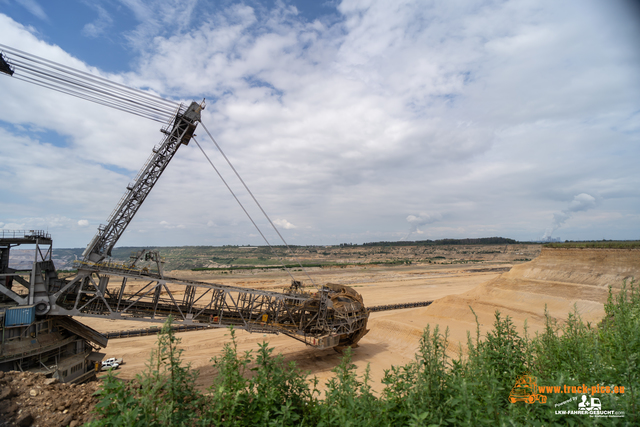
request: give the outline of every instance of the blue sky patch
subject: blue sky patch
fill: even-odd
[[[501,236],[524,240],[561,237],[568,239],[640,239],[640,170],[636,164],[640,154],[640,55],[640,22],[624,3],[589,0],[514,2],[467,0],[460,2],[389,1],[215,0],[0,0],[0,43],[61,63],[71,56],[132,87],[148,87],[186,103],[208,97],[202,119],[274,221],[288,225],[284,231],[292,244],[328,244],[413,238],[428,239]],[[136,116],[113,115],[101,108],[84,108],[75,98],[38,96],[48,90],[0,76],[0,126],[7,131],[7,141],[0,141],[5,163],[0,203],[28,213],[43,207],[35,201],[64,195],[65,218],[105,218],[113,208],[103,195],[121,192],[122,182],[131,180],[158,139],[157,126]],[[211,181],[214,173],[196,148],[176,156],[121,244],[141,245],[152,244],[262,244],[222,184]],[[180,233],[159,236],[143,224],[156,224],[180,217]],[[67,246],[85,246],[86,232],[67,229]],[[203,128],[196,131],[215,164],[225,164],[209,143]],[[22,136],[49,146],[13,144],[10,135]],[[28,188],[29,200],[5,189]]]

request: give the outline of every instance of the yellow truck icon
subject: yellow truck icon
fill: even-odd
[[[547,396],[543,394],[538,394],[537,378],[529,375],[522,375],[517,378],[514,386],[511,390],[509,397],[509,401],[512,403],[519,401],[523,401],[531,404],[537,401],[544,404],[547,400]]]

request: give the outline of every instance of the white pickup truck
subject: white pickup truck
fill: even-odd
[[[118,369],[118,368],[122,363],[123,365],[123,360],[122,358],[118,359],[114,358],[110,358],[103,361],[102,360],[102,365],[101,370],[105,371],[107,370],[114,369]]]

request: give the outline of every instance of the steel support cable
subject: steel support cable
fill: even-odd
[[[18,56],[30,61],[41,64],[47,67],[58,70],[77,77],[95,81],[100,84],[111,86],[116,86],[124,90],[137,93],[140,96],[152,99],[156,102],[162,103],[175,108],[178,104],[174,101],[168,100],[159,96],[137,89],[132,88],[120,83],[114,82],[105,78],[64,65],[55,62],[2,44],[0,44],[0,48],[5,49],[13,55]]]
[[[162,120],[164,119],[154,117],[144,114],[137,113],[133,111],[127,110],[122,108],[118,108],[105,102],[100,101],[84,96],[80,96],[71,92],[56,88],[50,85],[21,77],[14,74],[14,78],[18,80],[24,81],[39,86],[53,90],[62,93],[102,105],[122,111],[144,118],[159,122],[160,123],[166,123],[167,120]]]
[[[96,84],[92,82],[80,79],[43,68],[27,63],[22,63],[22,61],[13,61],[20,65],[16,71],[29,74],[47,76],[51,79],[56,79],[68,85],[81,88],[87,92],[94,93],[114,99],[127,105],[134,104],[150,109],[162,112],[166,112],[175,109],[176,104],[161,104],[151,99],[140,96],[137,92],[125,91],[119,88],[113,88],[108,85]]]
[[[255,222],[242,203],[238,198],[227,182],[223,177],[219,171],[215,166],[209,157],[194,136],[192,138],[199,148],[209,163],[215,171],[232,195],[241,208],[259,233],[272,251],[273,251],[273,247]],[[283,266],[292,280],[295,280],[288,268],[287,269],[285,264]]]
[[[179,104],[137,89],[130,88],[122,84],[113,82],[101,77],[74,69],[21,51],[1,44],[0,46],[12,55],[30,62],[12,58],[11,62],[18,63],[17,71],[23,71],[27,76],[30,72],[33,77],[23,76],[20,80],[26,81],[64,93],[124,111],[155,120],[162,116],[166,122]],[[60,80],[55,88],[36,78],[52,80]],[[72,87],[76,90],[72,93],[68,92]],[[35,79],[36,83],[31,79]]]
[[[46,77],[38,76],[23,75],[19,73],[15,73],[13,77],[23,81],[31,83],[39,86],[44,87],[72,96],[123,111],[130,112],[139,116],[162,122],[165,122],[172,117],[169,115],[146,110],[142,108],[117,102],[104,97],[100,98],[94,96],[89,92],[80,92],[72,86],[66,85]]]
[[[87,95],[79,94],[78,93],[68,89],[60,88],[47,82],[43,82],[14,75],[15,78],[32,84],[50,89],[62,93],[102,105],[139,116],[145,118],[163,123],[167,122],[166,117],[158,117],[143,113],[137,112],[134,110],[121,107],[113,104]]]
[[[203,127],[210,138],[222,155],[228,164],[251,197],[277,234],[285,245],[289,252],[295,259],[309,280],[315,285],[315,283],[306,270],[302,265],[299,259],[295,255],[275,225],[260,204],[248,187],[235,168],[229,160],[219,145],[208,130],[204,124],[205,123],[200,122]]]
[[[173,117],[167,114],[158,113],[146,110],[142,108],[115,102],[106,98],[98,98],[90,94],[77,91],[74,87],[62,84],[62,85],[55,81],[44,77],[25,76],[17,73],[13,74],[17,79],[44,87],[85,100],[137,115],[143,117],[162,122],[166,122]]]
[[[176,104],[175,102],[167,100],[155,95],[135,89],[126,86],[95,75],[77,70],[42,58],[36,57],[38,60],[28,56],[30,54],[19,55],[21,54],[14,53],[13,55],[23,58],[36,64],[40,64],[48,69],[59,71],[75,78],[81,79],[93,85],[100,85],[130,93],[134,93],[138,96],[146,98],[151,102],[163,104],[170,106]],[[23,61],[12,59],[11,62],[23,63]]]
[[[163,107],[162,109],[148,105],[143,102],[121,96],[115,93],[111,93],[107,90],[89,87],[82,82],[74,81],[57,74],[40,70],[27,66],[23,66],[14,73],[14,76],[21,75],[25,79],[29,78],[38,81],[46,80],[56,84],[58,88],[64,88],[74,91],[73,97],[81,95],[90,96],[98,103],[98,100],[110,102],[116,108],[116,106],[127,109],[135,109],[141,112],[148,112],[156,115],[160,115],[168,118],[171,114],[169,107]]]
[[[24,78],[21,80],[31,81],[30,79],[43,83],[45,83],[41,80],[48,80],[50,85],[55,83],[56,88],[76,91],[71,95],[76,96],[82,95],[85,96],[91,96],[94,102],[103,101],[107,101],[116,106],[133,109],[148,110],[154,114],[166,116],[170,116],[171,112],[168,106],[161,109],[156,107],[150,107],[135,100],[131,100],[109,92],[108,88],[103,89],[88,87],[83,82],[67,78],[66,76],[55,73],[48,70],[43,70],[36,67],[26,65],[18,68],[14,76],[19,75]],[[174,104],[173,109],[176,109]]]
[[[71,73],[64,70],[58,70],[65,74],[60,74],[55,67],[45,68],[29,63],[13,60],[18,66],[16,71],[27,70],[33,73],[45,74],[59,79],[69,84],[76,85],[84,88],[85,90],[104,94],[110,97],[118,98],[122,102],[141,104],[147,108],[151,108],[162,111],[171,110],[175,108],[177,104],[173,102],[158,102],[158,98],[148,96],[143,92],[133,89],[124,89],[118,85],[105,84],[103,81],[93,81],[82,76],[76,77]]]

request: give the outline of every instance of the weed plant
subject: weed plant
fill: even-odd
[[[392,366],[385,373],[383,380],[384,388],[378,397],[372,390],[368,366],[363,376],[358,376],[350,349],[345,350],[341,363],[333,370],[335,375],[326,384],[324,397],[318,390],[318,381],[286,361],[264,342],[256,351],[238,352],[235,333],[231,328],[231,338],[220,355],[211,360],[218,373],[207,393],[201,393],[194,386],[197,373],[181,363],[179,341],[167,321],[145,371],[132,382],[123,382],[109,372],[97,394],[101,399],[95,410],[97,417],[92,426],[458,426],[639,425],[640,395],[640,288],[636,282],[622,288],[615,296],[610,288],[605,317],[597,326],[583,322],[575,309],[564,324],[557,324],[546,312],[546,329],[534,337],[518,333],[511,319],[496,312],[493,327],[483,338],[477,325],[474,338],[469,333],[465,351],[453,358],[447,355],[448,331],[441,332],[438,326],[425,328],[414,362],[401,366]],[[625,386],[625,393],[596,393],[604,410],[624,411],[624,418],[599,418],[581,414],[556,414],[556,409],[575,410],[582,395],[548,392],[546,403],[509,402],[509,394],[518,377],[524,374],[535,376],[538,386]],[[567,403],[572,396],[578,399]]]

